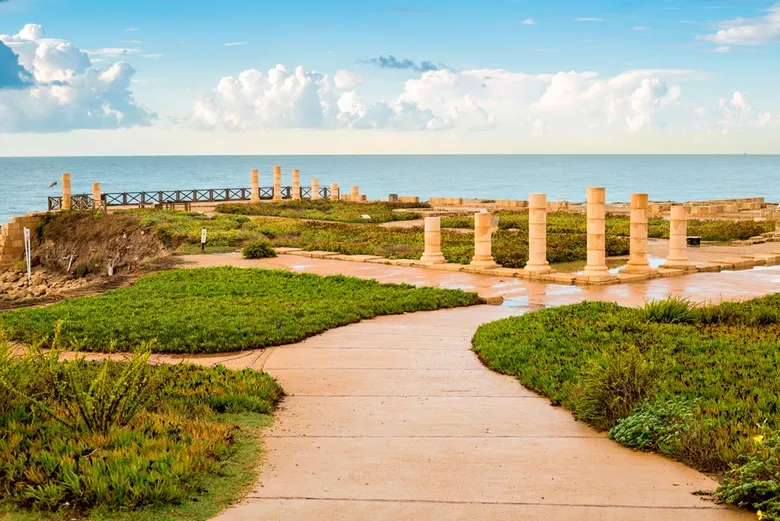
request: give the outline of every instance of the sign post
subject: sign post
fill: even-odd
[[[24,240],[26,261],[27,271],[27,280],[29,286],[31,282],[31,238],[30,229],[24,227]]]
[[[207,239],[207,232],[206,228],[202,228],[201,237],[201,250],[205,252],[205,247]]]

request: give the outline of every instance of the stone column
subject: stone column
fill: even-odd
[[[525,267],[525,271],[536,273],[546,273],[552,271],[546,257],[547,243],[546,239],[547,217],[547,205],[546,194],[540,193],[529,194],[529,256],[528,261]]]
[[[259,189],[259,172],[256,168],[251,171],[251,187],[250,202],[255,203],[260,202]]]
[[[311,182],[311,200],[318,200],[320,199],[319,190],[320,190],[319,181],[317,178],[313,178]]]
[[[352,186],[351,191],[351,201],[354,202],[360,202],[361,200],[360,194],[358,186]]]
[[[300,170],[294,169],[292,172],[292,200],[300,200],[301,198],[300,173]]]
[[[101,183],[92,183],[92,192],[93,208],[97,210],[102,209],[101,192]]]
[[[471,263],[472,266],[491,268],[499,266],[495,262],[492,256],[491,240],[493,224],[492,223],[492,214],[488,212],[476,213],[474,217],[475,223],[475,229],[474,233],[475,241],[475,253]]]
[[[441,228],[440,217],[436,216],[434,217],[426,217],[424,221],[425,223],[425,230],[424,234],[425,246],[424,252],[421,258],[421,262],[428,264],[438,264],[447,263],[441,251]]]
[[[688,267],[690,264],[687,254],[687,223],[688,217],[684,206],[675,205],[671,207],[670,216],[670,226],[669,255],[664,263],[664,267]]]
[[[273,200],[276,201],[282,200],[282,194],[281,190],[282,180],[282,174],[280,166],[274,166],[273,196]]]
[[[615,277],[608,270],[606,263],[606,217],[605,188],[601,187],[594,188],[587,188],[587,262],[582,274],[583,277],[607,279]]]
[[[623,271],[626,273],[647,273],[652,271],[647,258],[648,236],[648,219],[649,215],[648,210],[648,194],[642,194],[636,193],[631,195],[630,212],[630,254],[628,263]]]
[[[333,183],[331,184],[330,195],[330,200],[333,201],[338,201],[340,197],[340,191],[338,183]]]
[[[71,210],[71,199],[72,195],[71,182],[71,174],[67,173],[62,173],[62,199],[61,210]]]

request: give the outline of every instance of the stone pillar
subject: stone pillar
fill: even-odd
[[[428,264],[438,264],[447,263],[441,251],[441,228],[440,217],[436,216],[434,217],[425,217],[425,230],[424,234],[425,246],[424,252],[421,258],[421,262]]]
[[[101,183],[92,183],[92,192],[93,208],[97,210],[102,209],[101,192]]]
[[[474,217],[475,223],[475,229],[474,233],[475,241],[475,253],[470,265],[487,268],[498,267],[492,256],[491,242],[493,229],[492,214],[488,212],[476,213]]]
[[[688,217],[684,206],[675,205],[671,207],[670,216],[670,226],[669,255],[664,263],[664,267],[688,267],[690,264],[686,251],[687,247],[687,223]]]
[[[300,170],[294,169],[292,172],[292,200],[300,200],[301,198],[300,173]]]
[[[274,166],[273,196],[273,200],[276,201],[282,200],[281,183],[282,185],[282,174],[280,166]]]
[[[351,201],[354,202],[360,202],[361,200],[360,194],[358,186],[352,186],[351,191]]]
[[[259,172],[256,168],[251,171],[251,187],[250,202],[255,203],[260,202],[259,189]]]
[[[340,191],[338,183],[333,183],[331,184],[330,195],[330,200],[333,201],[338,201],[340,197]]]
[[[311,182],[311,200],[318,200],[320,199],[319,190],[320,190],[319,181],[317,178],[313,178]]]
[[[587,262],[583,271],[582,276],[590,278],[609,279],[614,277],[608,270],[606,263],[606,217],[605,188],[601,187],[595,188],[587,188]]]
[[[71,199],[72,195],[71,182],[71,174],[67,173],[62,173],[62,199],[61,210],[71,210]]]
[[[623,271],[626,273],[647,273],[652,271],[647,258],[648,234],[648,216],[649,218],[648,194],[642,194],[636,193],[631,195],[630,212],[630,254],[628,263]]]
[[[540,193],[529,194],[529,256],[528,261],[525,267],[525,271],[535,273],[547,273],[551,271],[546,255],[547,251],[546,230],[547,232],[547,203],[546,194]]]

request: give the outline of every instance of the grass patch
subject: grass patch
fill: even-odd
[[[23,357],[12,357],[7,340],[0,343],[0,511],[6,519],[20,520],[31,519],[206,519],[240,496],[252,480],[259,452],[258,430],[283,394],[280,387],[266,374],[250,370],[232,372],[222,367],[199,367],[188,364],[151,366],[146,363],[148,352],[139,352],[129,361],[86,362],[82,357],[61,363],[58,336],[54,336],[55,350],[45,353],[35,347]]]
[[[477,294],[460,291],[402,285],[380,284],[375,281],[341,276],[324,277],[273,270],[226,268],[167,271],[142,277],[132,286],[112,291],[100,296],[67,300],[44,308],[18,310],[0,314],[0,326],[6,327],[14,339],[29,342],[52,338],[59,321],[63,321],[61,335],[63,342],[91,351],[107,350],[127,351],[141,343],[155,340],[153,351],[179,353],[205,353],[238,351],[297,342],[326,330],[377,316],[471,305],[481,302]]]
[[[729,472],[719,496],[729,501],[769,511],[778,500],[780,484],[776,455],[778,443],[770,446],[760,440],[775,438],[780,430],[780,293],[747,302],[694,307],[682,300],[651,304],[637,310],[610,303],[590,302],[531,313],[481,326],[474,338],[474,349],[488,366],[500,372],[516,376],[523,384],[572,410],[579,417],[603,429],[613,429],[612,436],[626,445],[660,452],[703,471]]]
[[[758,221],[706,220],[690,219],[688,223],[688,235],[699,236],[706,241],[722,241],[743,240],[775,230],[775,223],[768,221]],[[587,230],[586,215],[564,212],[550,212],[547,216],[549,234],[585,234]],[[502,211],[496,213],[500,217],[499,229],[511,229],[528,230],[528,212],[508,212]],[[630,237],[630,217],[623,215],[608,215],[606,219],[607,236],[613,235],[623,237]],[[650,218],[648,225],[648,237],[669,239],[669,223],[661,218]],[[473,216],[442,217],[442,228],[464,228],[473,229],[474,223]]]
[[[420,219],[422,214],[411,211],[398,212],[394,210],[405,209],[430,208],[426,203],[403,203],[375,202],[357,203],[342,201],[318,200],[304,200],[273,203],[241,204],[236,203],[219,205],[215,210],[219,213],[225,214],[271,216],[341,222],[346,223],[380,223]],[[361,216],[368,215],[372,218],[368,221]]]

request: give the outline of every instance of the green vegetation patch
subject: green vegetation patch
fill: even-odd
[[[88,362],[81,357],[65,362],[58,361],[62,354],[55,334],[55,350],[44,353],[35,347],[23,357],[13,357],[7,340],[0,340],[0,513],[11,519],[67,519],[86,517],[93,519],[206,519],[245,492],[260,453],[257,430],[282,396],[282,390],[267,374],[250,370],[232,372],[222,367],[199,367],[188,364],[149,366],[146,347],[127,361]]]
[[[112,291],[100,296],[67,300],[48,307],[13,311],[0,315],[0,326],[7,328],[14,339],[29,342],[52,337],[57,323],[62,321],[62,340],[67,344],[91,351],[115,350],[127,351],[142,342],[157,340],[152,349],[158,352],[187,353],[231,352],[297,342],[326,330],[376,316],[471,305],[481,302],[477,294],[460,291],[402,285],[380,284],[375,281],[341,276],[322,277],[310,274],[294,274],[286,271],[224,268],[167,271],[142,277],[133,286]]]
[[[272,203],[242,204],[235,203],[219,205],[216,209],[218,213],[244,215],[272,216],[341,222],[346,223],[383,223],[388,222],[420,219],[422,214],[411,211],[398,212],[394,210],[431,208],[426,203],[404,203],[374,202],[358,203],[342,201],[318,200],[303,200]],[[368,215],[371,219],[364,219],[363,215]]]
[[[683,299],[675,298],[633,309],[610,303],[590,302],[535,312],[481,326],[473,339],[474,349],[489,368],[515,376],[526,386],[571,409],[579,417],[602,429],[611,429],[611,437],[632,448],[657,451],[704,471],[728,471],[719,497],[739,504],[779,513],[780,469],[777,465],[780,425],[780,293],[751,301],[696,307]]]
[[[691,219],[688,223],[688,235],[699,236],[706,241],[720,241],[743,240],[775,230],[775,223],[768,221],[701,220]],[[587,230],[586,215],[566,212],[551,212],[547,214],[548,234],[585,234]],[[498,212],[500,229],[511,229],[528,230],[528,212],[502,212]],[[630,217],[625,215],[608,215],[606,221],[607,235],[626,237],[630,236]],[[669,238],[669,223],[661,218],[650,218],[648,225],[648,236],[652,238]],[[442,227],[472,229],[474,225],[473,216],[452,216],[442,218]]]

